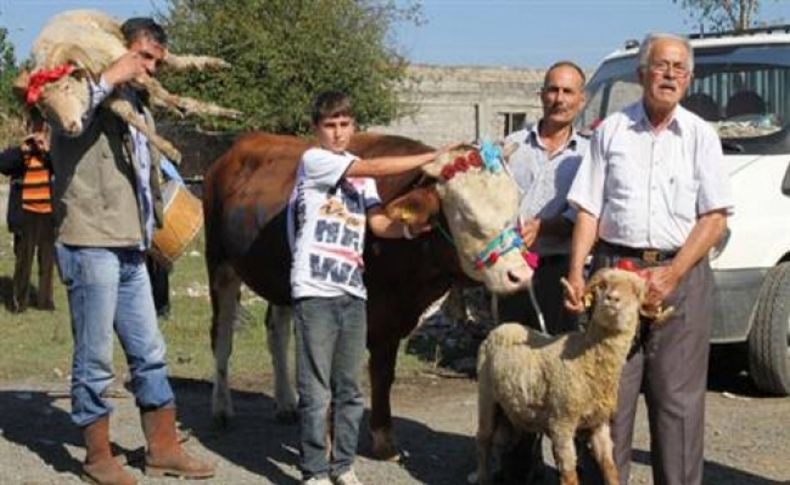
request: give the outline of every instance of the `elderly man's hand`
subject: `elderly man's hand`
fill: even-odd
[[[569,274],[567,279],[565,278],[561,278],[561,283],[564,289],[564,305],[566,309],[574,314],[582,314],[586,309],[584,303],[585,283],[583,277],[580,275]]]
[[[682,276],[671,266],[660,266],[648,269],[648,288],[645,303],[646,308],[658,308],[676,289]]]

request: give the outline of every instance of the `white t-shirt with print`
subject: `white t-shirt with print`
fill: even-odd
[[[291,274],[292,298],[340,296],[350,294],[365,299],[367,295],[362,276],[364,269],[363,254],[366,223],[366,210],[381,203],[374,180],[370,178],[343,177],[349,166],[357,157],[347,152],[339,154],[320,148],[310,148],[303,154],[298,169],[296,182],[289,205],[288,229],[293,259]]]

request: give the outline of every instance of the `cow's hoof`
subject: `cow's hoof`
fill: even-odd
[[[279,410],[275,412],[275,419],[278,423],[282,424],[289,425],[297,424],[299,420],[299,415],[297,411],[293,409],[287,409],[283,410]]]
[[[395,446],[391,443],[383,443],[376,445],[374,442],[373,448],[370,453],[375,460],[397,462],[401,461],[402,456]]]
[[[371,430],[372,449],[371,454],[375,460],[397,462],[401,460],[401,455],[395,446],[390,429],[384,429],[382,430]]]
[[[395,462],[400,462],[402,457],[399,451],[393,447],[389,448],[381,449],[373,449],[371,454],[373,458],[380,461]]]

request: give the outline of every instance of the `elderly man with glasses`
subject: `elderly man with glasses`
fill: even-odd
[[[606,118],[595,131],[567,198],[578,211],[572,242],[566,308],[582,312],[584,287],[583,268],[586,256],[594,249],[593,267],[622,265],[648,269],[647,307],[674,306],[674,315],[658,326],[645,321],[621,375],[617,409],[611,425],[615,459],[622,484],[628,483],[633,428],[638,394],[643,387],[650,421],[652,474],[656,484],[702,484],[705,393],[712,314],[712,275],[706,255],[722,236],[733,205],[719,138],[710,125],[678,104],[689,86],[693,69],[693,53],[687,40],[670,34],[649,34],[640,46],[638,74],[644,92],[641,100]]]

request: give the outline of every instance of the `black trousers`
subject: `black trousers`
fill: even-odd
[[[536,298],[546,325],[547,332],[552,335],[576,330],[578,326],[578,319],[564,309],[564,294],[559,278],[567,276],[569,264],[569,257],[565,255],[557,255],[542,258],[533,278],[533,286]],[[521,291],[510,295],[497,298],[499,322],[517,322],[535,329],[540,329],[536,310],[531,301],[528,291]]]
[[[170,311],[169,290],[169,268],[159,262],[149,254],[146,254],[146,264],[149,274],[154,302],[157,316],[168,316]]]
[[[13,285],[12,299],[10,304],[12,312],[21,312],[26,310],[29,304],[30,282],[34,256],[38,263],[38,291],[36,297],[36,308],[54,310],[53,291],[54,243],[55,239],[53,219],[52,214],[44,214],[27,211],[23,211],[21,230],[15,241],[14,248],[16,258]]]

